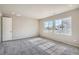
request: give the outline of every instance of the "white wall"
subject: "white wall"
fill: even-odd
[[[32,37],[40,35],[39,34],[39,25],[38,20],[33,19],[31,18],[23,17],[17,16],[19,17],[13,17],[13,39],[18,39]]]
[[[69,44],[76,46],[78,46],[79,48],[79,9],[76,9],[74,10],[60,14],[53,16],[45,18],[40,20],[40,35],[47,38],[54,40],[63,42]],[[72,18],[72,36],[69,36],[56,34],[53,32],[49,32],[47,33],[43,32],[44,28],[43,27],[43,22],[47,20],[46,19],[50,20],[49,19],[55,20],[53,19],[58,19],[66,17],[68,17],[71,16]]]

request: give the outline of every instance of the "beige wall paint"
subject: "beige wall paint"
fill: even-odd
[[[40,36],[41,36],[54,40],[63,42],[69,44],[76,46],[78,46],[79,48],[79,9],[75,9],[75,10],[70,11],[60,14],[53,16],[45,18],[40,20]],[[58,19],[66,17],[67,17],[71,16],[72,18],[72,36],[69,36],[56,34],[53,32],[46,33],[42,31],[45,29],[43,27],[43,22],[49,19],[55,20],[53,19]]]
[[[39,25],[38,20],[33,19],[31,18],[23,17],[17,16],[19,17],[13,17],[13,39],[18,39],[32,37],[40,35],[39,34]]]

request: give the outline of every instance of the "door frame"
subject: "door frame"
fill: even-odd
[[[0,39],[0,43],[2,43],[3,37],[2,38],[3,34],[3,27],[2,23],[3,25],[2,20],[2,16],[0,16],[0,36],[1,34]]]

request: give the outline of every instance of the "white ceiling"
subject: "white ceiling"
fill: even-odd
[[[24,16],[32,18],[39,19],[43,18],[54,15],[64,12],[74,9],[79,7],[79,5],[70,5],[66,4],[68,5],[64,4],[35,4],[37,5],[33,4],[15,4],[17,5],[8,4],[10,5],[6,4],[2,4],[1,6],[0,4],[0,10],[3,14],[5,16]]]

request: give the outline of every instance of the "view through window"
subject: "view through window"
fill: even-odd
[[[51,20],[47,21],[46,22],[45,20],[44,25],[45,32],[50,32],[48,31],[52,32],[53,28],[53,21]]]
[[[67,17],[65,18],[53,20],[49,20],[44,22],[44,26],[45,30],[43,31],[48,32],[50,32],[48,31],[53,32],[57,34],[69,35],[73,35],[72,34],[71,28],[72,30],[71,24],[72,26],[71,21],[71,17]]]

